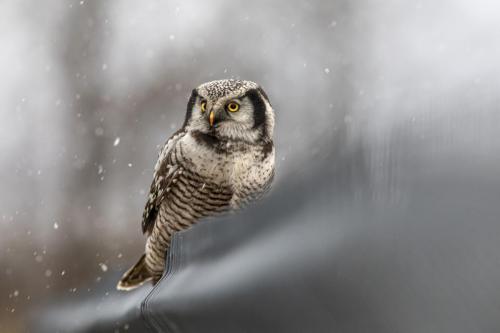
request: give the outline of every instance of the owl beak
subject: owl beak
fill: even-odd
[[[214,112],[215,111],[211,110],[209,116],[209,121],[210,127],[213,127],[214,121],[215,115],[214,117]]]

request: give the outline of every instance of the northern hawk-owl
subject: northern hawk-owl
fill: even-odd
[[[145,252],[137,263],[123,275],[117,286],[121,290],[129,290],[139,286],[146,281],[151,280],[155,283],[161,278],[165,268],[165,259],[173,233],[188,228],[199,220],[203,218],[239,208],[247,203],[260,197],[269,189],[274,176],[275,152],[273,142],[274,112],[266,94],[260,86],[253,82],[237,80],[219,80],[206,83],[193,90],[187,106],[186,116],[182,128],[170,137],[161,150],[154,169],[154,177],[143,215],[142,230],[147,236]]]

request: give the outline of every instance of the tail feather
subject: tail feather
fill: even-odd
[[[117,285],[117,290],[126,290],[126,291],[134,289],[142,285],[143,283],[152,279],[152,276],[148,270],[146,265],[145,258],[145,254],[143,254],[137,263],[125,273],[120,280]]]

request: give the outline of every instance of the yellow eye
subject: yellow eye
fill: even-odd
[[[234,102],[230,102],[226,107],[228,111],[233,112],[235,112],[239,110],[240,105]]]
[[[202,101],[200,107],[201,105],[201,111],[204,112],[206,111],[206,106],[207,102],[206,101]]]

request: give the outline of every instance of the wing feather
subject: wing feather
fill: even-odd
[[[142,229],[143,233],[150,233],[154,227],[155,221],[161,205],[170,189],[170,186],[175,178],[182,173],[182,168],[174,163],[171,155],[178,140],[184,136],[185,132],[181,129],[169,138],[160,152],[158,160],[155,166],[154,174],[148,198],[144,209],[142,221]]]

